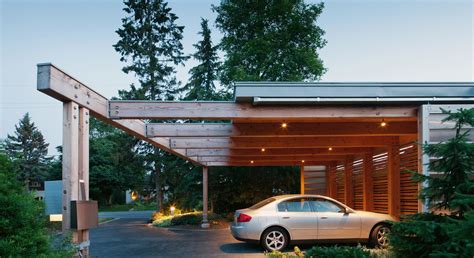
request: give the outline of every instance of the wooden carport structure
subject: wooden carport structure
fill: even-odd
[[[71,76],[51,64],[38,64],[38,90],[63,102],[63,230],[69,230],[70,200],[88,200],[88,117],[92,115],[162,149],[203,167],[203,213],[207,214],[207,188],[208,168],[215,166],[300,166],[301,192],[324,194],[337,199],[356,209],[387,213],[396,217],[423,210],[423,204],[417,200],[417,194],[420,186],[411,182],[408,175],[400,172],[408,169],[428,174],[426,164],[430,159],[422,154],[416,142],[434,142],[447,139],[453,134],[448,125],[441,124],[440,107],[455,110],[462,106],[474,106],[474,87],[472,83],[307,83],[243,82],[235,84],[235,100],[227,102],[177,102],[109,100]],[[88,241],[87,230],[73,232],[75,242]],[[147,119],[177,121],[174,123],[146,123]],[[179,120],[194,121],[180,124]],[[204,215],[203,226],[208,225]]]

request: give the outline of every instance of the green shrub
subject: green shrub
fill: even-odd
[[[415,182],[427,184],[421,192],[420,198],[427,203],[432,212],[412,215],[405,220],[393,224],[390,236],[390,244],[395,254],[400,257],[471,257],[474,253],[474,185],[473,175],[474,167],[474,144],[469,141],[469,131],[463,132],[462,128],[467,125],[474,126],[474,109],[461,109],[456,113],[442,111],[449,116],[442,122],[449,121],[454,122],[456,134],[453,138],[439,144],[427,144],[423,145],[424,153],[432,157],[439,157],[429,162],[430,171],[438,172],[436,178],[412,172]],[[436,214],[437,209],[442,209],[444,214]]]
[[[46,255],[51,251],[50,242],[45,223],[44,206],[42,202],[35,200],[33,194],[26,192],[25,187],[17,180],[15,175],[12,171],[12,167],[10,162],[5,156],[0,154],[0,250],[0,257],[32,257]]]
[[[346,257],[355,258],[360,258],[371,257],[370,251],[364,249],[359,246],[357,247],[339,246],[335,246],[325,247],[315,246],[305,252],[305,257],[310,258],[308,257],[317,258],[348,258]]]
[[[305,256],[303,252],[296,246],[294,248],[294,252],[292,253],[286,253],[278,251],[266,252],[265,253],[265,257],[268,258],[298,258],[303,257]]]
[[[191,213],[187,213],[179,215],[172,217],[171,222],[172,225],[197,225],[201,224],[203,218],[202,216],[202,212],[193,212]],[[211,221],[218,219],[220,216],[216,214],[212,213],[208,213],[208,220]]]

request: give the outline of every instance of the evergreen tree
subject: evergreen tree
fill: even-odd
[[[49,143],[46,143],[42,134],[31,120],[29,115],[27,112],[20,121],[18,125],[16,125],[14,135],[8,135],[6,141],[5,149],[7,154],[13,161],[17,169],[17,178],[24,183],[29,191],[29,182],[42,181],[46,175],[48,164],[51,158],[47,156]]]
[[[419,213],[408,217],[398,223],[394,223],[390,237],[390,243],[397,256],[416,257],[471,257],[474,252],[474,145],[469,139],[470,131],[462,128],[474,126],[474,108],[470,109],[461,109],[455,113],[442,111],[449,116],[442,122],[454,121],[456,134],[451,140],[436,144],[425,144],[423,148],[425,153],[436,158],[429,163],[430,170],[438,173],[436,177],[424,176],[412,171],[415,181],[427,185],[422,189],[420,197],[430,208],[430,213]]]
[[[122,28],[116,30],[121,39],[114,45],[115,50],[121,55],[121,61],[128,64],[122,69],[126,73],[134,72],[140,83],[140,86],[131,85],[131,91],[120,91],[119,94],[122,98],[129,99],[164,100],[172,100],[177,92],[178,88],[178,82],[175,76],[175,66],[183,64],[187,57],[183,53],[183,47],[181,43],[184,26],[179,26],[175,23],[178,18],[171,10],[167,3],[162,0],[127,0],[123,2],[127,6],[123,9],[127,15],[122,21]]]
[[[217,52],[218,46],[212,46],[211,31],[208,25],[208,20],[204,19],[201,19],[201,31],[198,33],[202,36],[202,40],[193,45],[197,51],[193,54],[193,58],[200,62],[198,65],[190,69],[190,77],[189,81],[182,90],[188,91],[184,99],[187,100],[214,100],[219,99],[215,82],[218,78],[218,74],[220,66],[219,58]]]
[[[317,50],[325,46],[326,42],[322,37],[325,32],[315,23],[323,10],[324,4],[305,4],[303,0],[251,0],[247,1],[235,0],[224,1],[218,6],[213,6],[213,10],[218,14],[216,20],[217,26],[223,33],[221,45],[225,55],[222,78],[223,84],[228,84],[233,81],[291,81],[318,80],[325,71]]]
[[[176,24],[178,18],[164,0],[126,0],[124,10],[127,15],[122,21],[122,27],[117,32],[121,39],[114,46],[115,50],[122,55],[121,61],[128,63],[123,69],[124,73],[134,72],[140,83],[139,88],[132,84],[129,91],[119,91],[119,97],[123,99],[166,100],[174,100],[181,89],[175,75],[175,66],[183,64],[188,57],[183,54],[182,35],[184,27]],[[144,142],[139,148],[147,160],[148,166],[153,167],[157,204],[157,211],[161,211],[163,198],[163,179],[160,175],[163,169],[163,162],[169,154]]]

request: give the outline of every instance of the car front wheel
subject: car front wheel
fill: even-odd
[[[375,247],[383,248],[387,248],[389,243],[388,240],[388,235],[391,231],[389,226],[385,224],[381,224],[374,228],[374,229],[371,234],[370,240],[370,244]]]
[[[268,251],[280,251],[284,249],[288,244],[289,240],[289,238],[287,234],[283,229],[279,228],[268,228],[262,235],[261,243],[264,248]]]

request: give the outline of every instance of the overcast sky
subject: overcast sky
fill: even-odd
[[[12,133],[15,125],[24,113],[28,112],[49,143],[51,154],[56,154],[54,147],[61,144],[61,130],[62,106],[60,102],[36,90],[36,63],[51,62],[107,97],[116,96],[117,89],[127,89],[134,78],[121,72],[122,64],[112,46],[118,39],[115,31],[121,24],[123,3],[116,0],[0,0],[1,17],[0,24],[0,54],[1,58],[0,77],[0,139]],[[327,45],[320,52],[328,71],[323,77],[324,81],[474,81],[474,35],[473,28],[474,0],[421,1],[407,0],[377,0],[369,1],[343,0],[337,1],[325,1],[326,7],[317,23],[326,31]],[[184,37],[184,46],[186,54],[194,52],[192,44],[199,40],[200,18],[207,18],[213,23],[216,15],[211,10],[211,4],[218,4],[219,0],[171,0],[170,5],[179,17],[178,23],[185,26]],[[178,70],[178,78],[186,83],[189,69],[196,63],[192,60]],[[214,43],[220,39],[220,33],[213,27]]]

